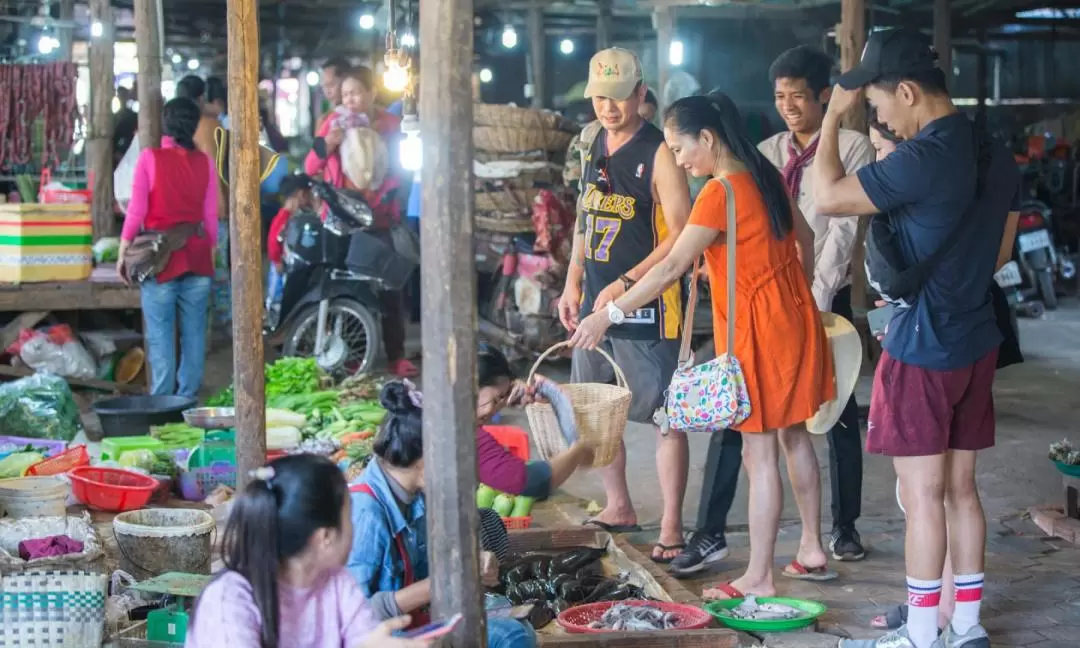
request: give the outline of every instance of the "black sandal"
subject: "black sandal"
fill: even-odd
[[[668,558],[663,556],[663,553],[676,550],[682,550],[686,548],[686,544],[682,543],[671,545],[665,545],[661,543],[656,543],[653,548],[653,552],[650,556],[650,558],[654,563],[661,564],[669,564],[682,553],[681,552],[675,556]],[[661,550],[661,556],[657,557],[655,553],[656,548]]]

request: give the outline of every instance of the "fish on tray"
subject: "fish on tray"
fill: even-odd
[[[679,618],[677,614],[668,612],[649,606],[633,606],[621,604],[617,604],[605,611],[600,619],[589,624],[588,628],[618,631],[651,631],[673,629],[678,627]]]
[[[796,619],[805,615],[804,611],[790,606],[778,603],[759,603],[754,595],[747,595],[739,605],[727,611],[733,618],[746,620],[761,621],[766,621]]]

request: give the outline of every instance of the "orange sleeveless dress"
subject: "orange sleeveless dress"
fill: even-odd
[[[778,241],[772,233],[767,208],[750,172],[743,172],[726,177],[733,189],[736,206],[736,288],[735,337],[731,347],[743,370],[751,404],[751,415],[734,429],[745,433],[762,432],[802,423],[816,414],[821,405],[836,397],[832,355],[818,309],[798,257],[794,231]],[[714,334],[718,354],[728,348],[726,339],[727,267],[726,242],[711,245],[705,252],[712,299]],[[699,194],[689,219],[689,224],[724,231],[727,227],[726,215],[727,195],[719,181],[709,181]]]

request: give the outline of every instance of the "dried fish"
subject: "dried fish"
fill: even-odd
[[[674,629],[680,625],[678,615],[647,605],[636,606],[617,604],[606,610],[599,620],[590,623],[588,627],[594,629],[604,629],[616,631],[650,631]]]
[[[762,621],[767,620],[783,620],[800,618],[807,613],[791,606],[777,603],[759,603],[754,595],[748,595],[740,604],[728,611],[732,617],[738,619]]]

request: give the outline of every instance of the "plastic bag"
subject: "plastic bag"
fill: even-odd
[[[26,472],[29,467],[45,459],[44,455],[37,452],[15,452],[0,460],[0,479],[5,479],[22,477]]]
[[[136,165],[141,149],[140,139],[135,137],[114,172],[114,196],[126,209],[126,204],[131,200]]]
[[[7,350],[11,353],[17,354],[27,366],[36,370],[48,372],[63,376],[82,378],[94,378],[97,373],[97,362],[75,337],[68,325],[58,325],[44,331],[38,331],[27,329],[21,332],[17,341]]]
[[[58,375],[43,372],[21,379],[0,385],[0,419],[5,435],[41,439],[49,439],[70,441],[83,430],[78,409],[68,383]]]

